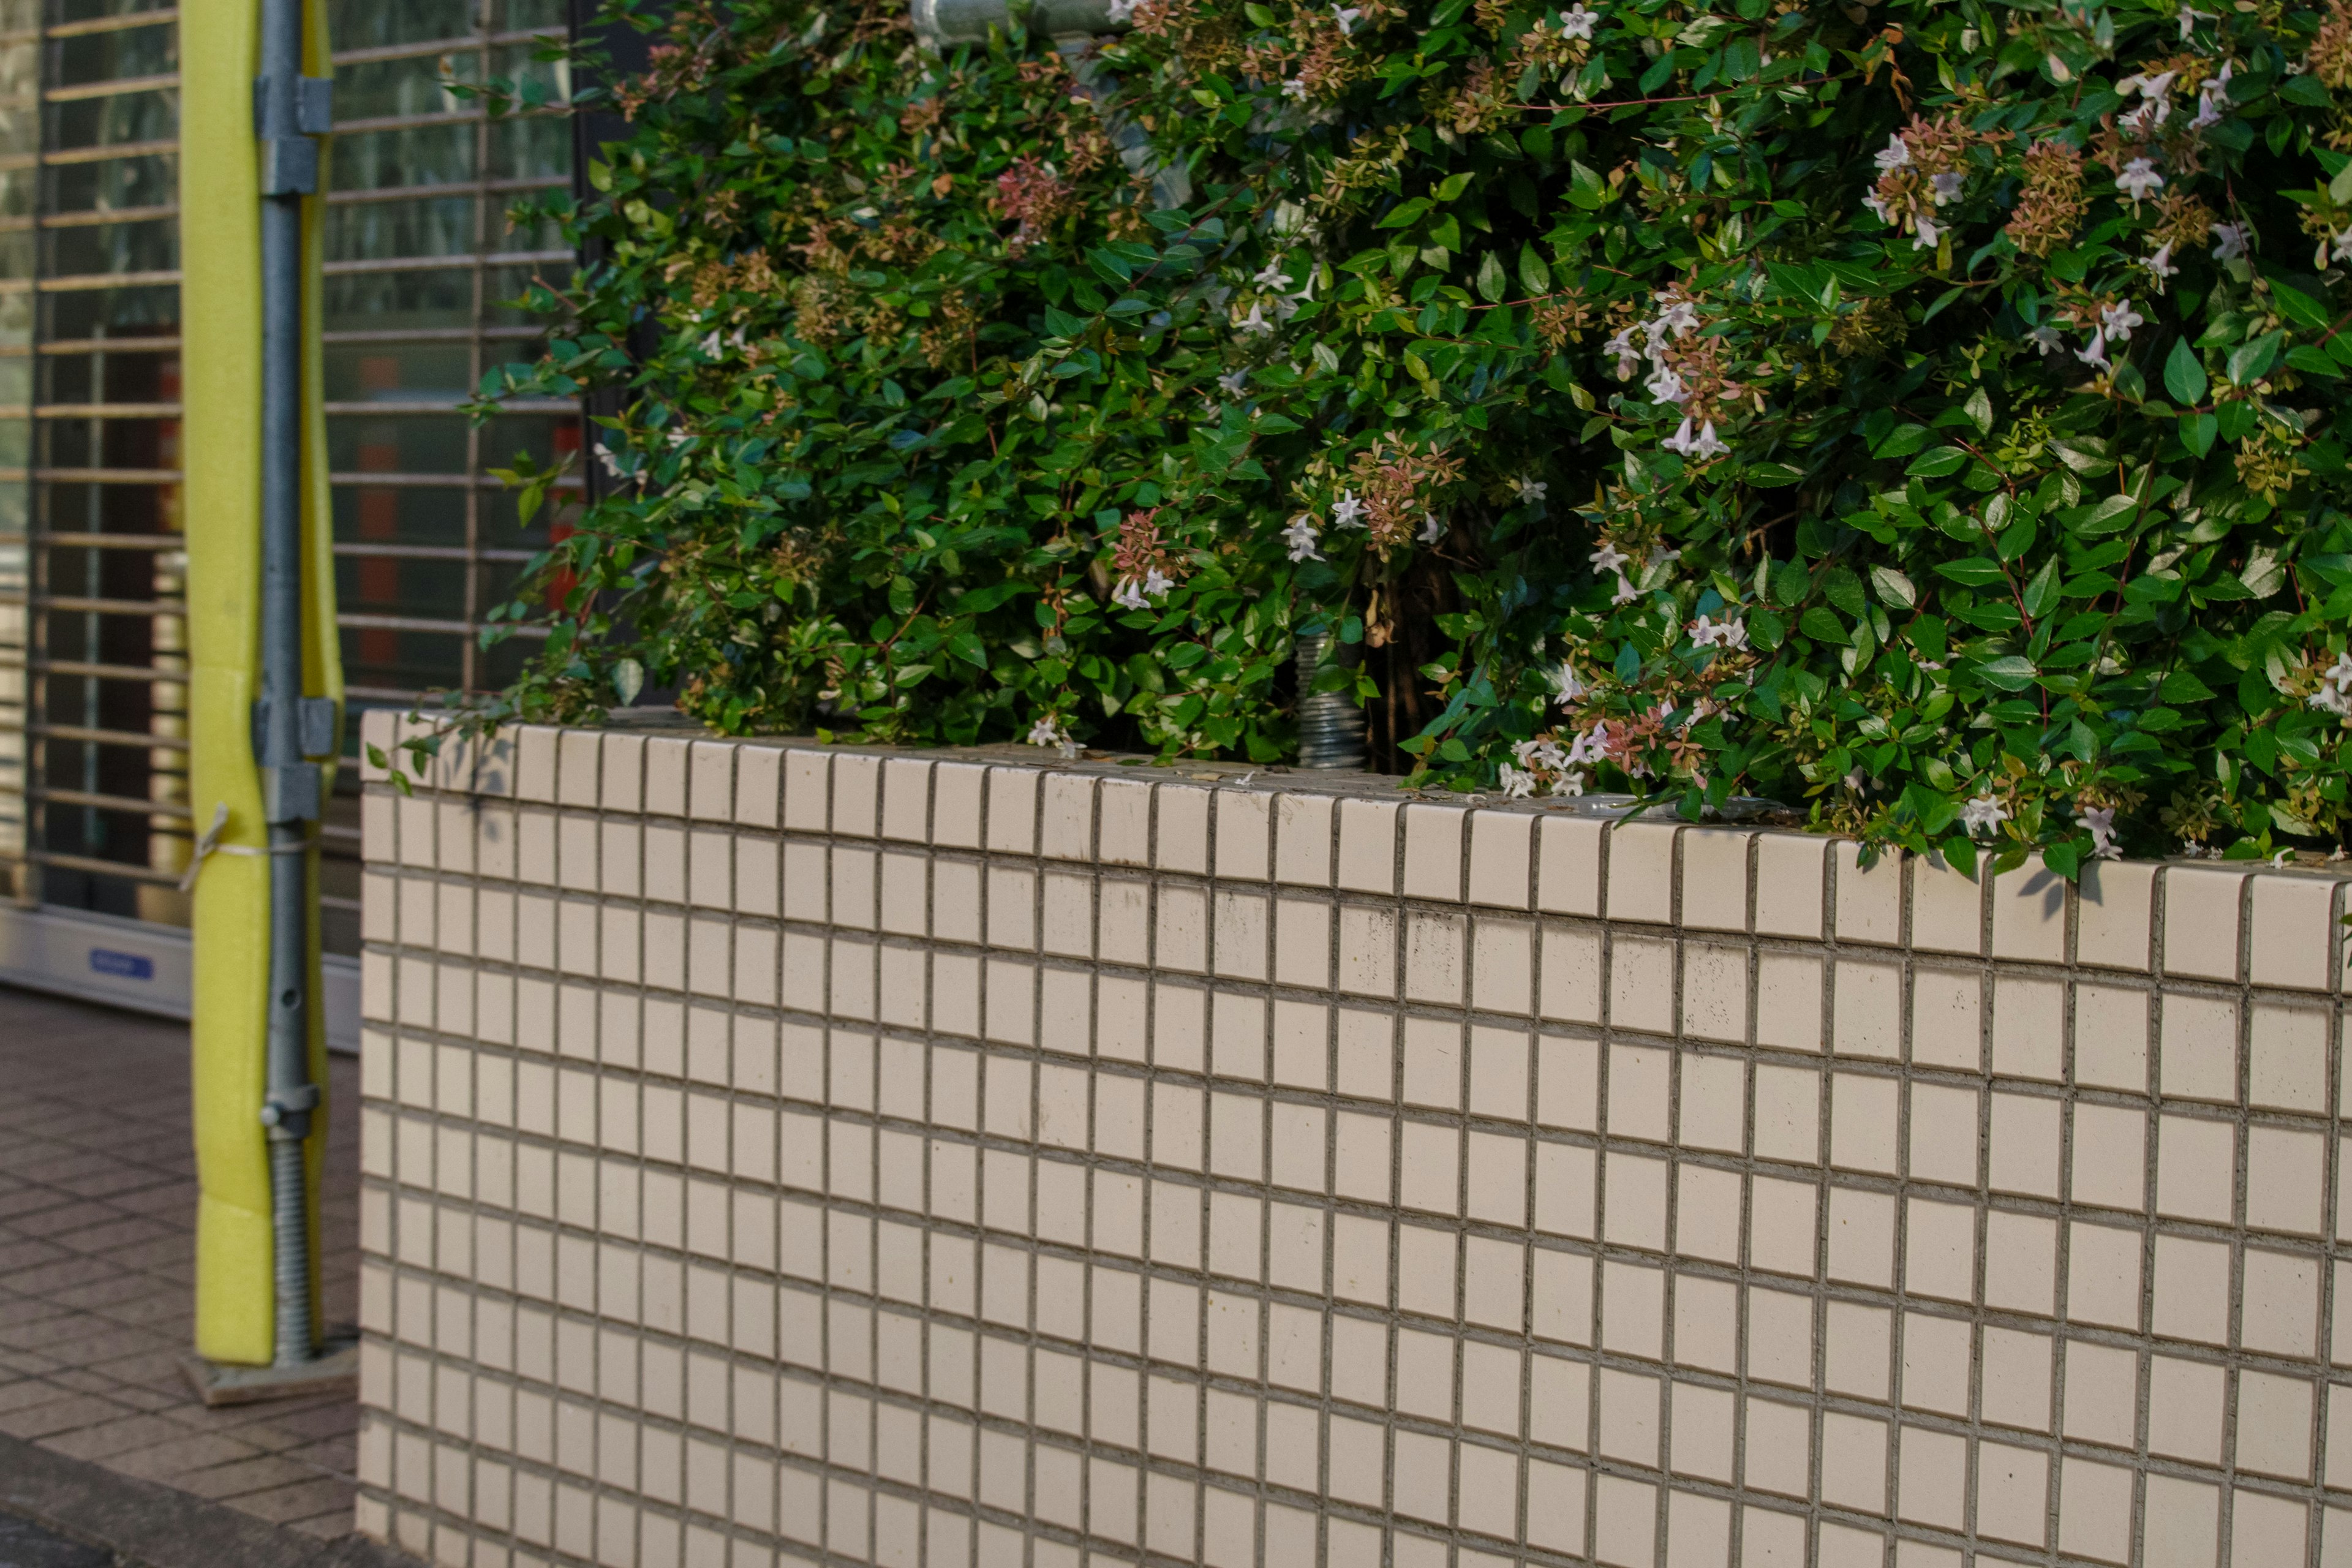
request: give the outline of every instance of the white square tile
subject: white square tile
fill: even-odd
[[[1838,1055],[1897,1059],[1902,1050],[1902,972],[1898,965],[1840,959],[1833,974],[1834,1042]]]
[[[2148,1093],[2148,995],[2147,992],[2079,984],[2075,988],[2074,1032],[2074,1073],[2077,1084]]]
[[[1329,796],[1284,794],[1274,797],[1276,845],[1275,879],[1286,883],[1323,887],[1331,886],[1335,841],[1333,801]]]
[[[2257,1002],[2253,1008],[2249,1037],[2248,1103],[2265,1109],[2317,1113],[2326,1111],[2328,1061],[2327,1015],[2320,1009]]]
[[[1683,1033],[1688,1037],[1729,1043],[1746,1043],[1748,1020],[1748,953],[1746,948],[1691,942],[1685,944],[1683,958]]]
[[[1685,928],[1744,931],[1748,926],[1748,857],[1757,835],[1736,830],[1693,828],[1683,833],[1681,918]]]
[[[2148,971],[2156,868],[2144,863],[2095,861],[2083,868],[2077,881],[2076,921],[2076,961],[2082,964],[2144,972]]]
[[[1094,857],[1094,805],[1097,782],[1092,776],[1055,772],[1044,774],[1041,785],[1042,794],[1040,854],[1049,858],[1076,860]]]
[[[1270,874],[1273,807],[1278,797],[1267,794],[1222,788],[1214,793],[1216,846],[1215,874],[1220,878],[1264,881]]]
[[[1831,853],[1835,889],[1836,933],[1840,941],[1897,946],[1902,939],[1903,887],[1906,858],[1899,850],[1881,855],[1867,870],[1860,866],[1860,845],[1840,839],[1832,843]]]
[[[1823,935],[1823,870],[1830,842],[1816,836],[1766,832],[1756,836],[1756,929],[1759,933],[1813,940]]]
[[[1340,801],[1338,813],[1338,886],[1349,890],[1386,894],[1396,891],[1396,850],[1399,808],[1394,803],[1349,799]]]
[[[1538,818],[1523,812],[1483,811],[1472,814],[1469,899],[1474,903],[1524,910],[1530,906],[1534,874],[1534,832]]]
[[[1680,829],[1674,823],[1640,819],[1617,823],[1610,832],[1608,854],[1608,917],[1613,921],[1634,921],[1663,924],[1672,921],[1675,889],[1675,842]]]
[[[1537,831],[1538,861],[1537,907],[1548,912],[1586,916],[1598,915],[1601,910],[1599,878],[1603,825],[1596,819],[1580,817],[1545,816],[1539,820]]]
[[[1612,942],[1610,957],[1610,1020],[1613,1027],[1663,1035],[1671,1033],[1675,1026],[1675,951],[1673,942],[1621,935]],[[1546,958],[1548,982],[1551,958],[1548,948]]]
[[[2159,1076],[2163,1092],[2168,1096],[2231,1103],[2238,1099],[2238,1005],[2228,999],[2173,993],[2164,995],[2160,1039]]]
[[[1971,1206],[1913,1197],[1906,1201],[1904,1275],[1903,1287],[1910,1294],[1965,1303],[1975,1300],[1976,1247],[1976,1212]]]
[[[875,835],[878,822],[881,758],[845,754],[835,757],[832,784],[832,831],[837,834],[868,838]]]
[[[1548,925],[1542,932],[1538,1008],[1545,1018],[1598,1024],[1601,1017],[1601,944],[1599,931],[1589,928],[1566,928]]]
[[[1811,1052],[1822,1049],[1822,960],[1813,955],[1769,951],[1759,952],[1757,963],[1756,1041],[1759,1046]]]
[[[1404,841],[1404,892],[1407,897],[1454,901],[1463,900],[1464,841],[1471,814],[1460,807],[1417,805],[1405,807],[1402,813]]]
[[[2064,1078],[2065,993],[2063,982],[2001,974],[1995,978],[1992,1033],[1992,1067],[1997,1075],[2058,1082]]]
[[[1992,951],[1994,957],[2054,963],[2065,962],[2067,883],[2033,858],[2021,867],[1994,878],[1990,897],[1992,914]]]
[[[1974,954],[1981,952],[1983,940],[1983,889],[1978,880],[1944,863],[1940,855],[1911,858],[1912,890],[1911,944],[1915,949]]]
[[[1162,784],[1157,791],[1154,849],[1156,865],[1162,870],[1192,875],[1206,875],[1209,870],[1209,826],[1212,795],[1209,790]]]
[[[1912,978],[1911,1059],[1915,1065],[1972,1072],[1982,1071],[1983,1053],[1981,1016],[1983,980],[1979,972],[1936,969],[1924,966],[1915,968]]]
[[[2333,921],[2336,884],[2306,874],[2257,876],[2252,879],[2248,901],[2250,977],[2253,984],[2321,991],[2333,989],[2343,932]]]
[[[2240,976],[2240,904],[2248,873],[2213,868],[2169,867],[2164,877],[2164,925],[2162,944],[2167,974],[2233,982]]]

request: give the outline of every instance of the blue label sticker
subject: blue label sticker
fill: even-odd
[[[93,947],[89,953],[89,967],[95,972],[101,974],[141,981],[152,981],[154,977],[154,967],[152,959],[142,955]]]

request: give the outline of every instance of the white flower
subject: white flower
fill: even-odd
[[[1913,162],[1907,144],[1900,135],[1891,133],[1887,147],[1874,155],[1874,163],[1883,174],[1908,166]]]
[[[1601,737],[1606,723],[1597,723],[1591,731],[1580,732],[1573,736],[1566,755],[1566,765],[1572,767],[1580,764],[1601,762],[1605,757]]]
[[[1585,776],[1581,771],[1568,771],[1554,780],[1551,793],[1556,795],[1581,796],[1584,793]]]
[[[1707,421],[1694,437],[1692,432],[1692,419],[1685,416],[1675,435],[1662,442],[1662,446],[1700,462],[1727,453],[1730,449],[1717,436],[1714,421]]]
[[[1620,572],[1630,559],[1617,549],[1613,543],[1604,542],[1588,556],[1596,574],[1605,572]]]
[[[2179,35],[2181,41],[2186,42],[2192,37],[2197,21],[2216,19],[2213,15],[2198,11],[2184,4],[2179,7]]]
[[[1602,344],[1602,353],[1617,357],[1616,374],[1620,380],[1631,380],[1638,368],[1639,363],[1638,354],[1633,344],[1632,336],[1636,328],[1629,324]]]
[[[1536,775],[1508,763],[1499,765],[1498,774],[1500,792],[1505,798],[1529,798],[1535,794]]]
[[[1656,368],[1644,384],[1645,389],[1661,402],[1679,405],[1688,400],[1689,393],[1678,374],[1670,367],[1662,364]]]
[[[1281,289],[1288,288],[1293,280],[1290,275],[1281,270],[1279,261],[1269,263],[1254,277],[1253,282],[1261,289]]]
[[[1960,195],[1965,184],[1965,176],[1958,173],[1944,173],[1933,175],[1931,181],[1935,201],[1937,205],[1947,205]]]
[[[1352,491],[1343,491],[1339,499],[1332,507],[1331,521],[1334,526],[1345,528],[1360,528],[1369,526],[1361,521],[1364,507]]]
[[[706,359],[717,359],[721,350],[722,339],[719,330],[713,329],[699,343],[699,351]]]
[[[2211,231],[2217,242],[2210,252],[2214,260],[2224,262],[2242,258],[2246,252],[2245,241],[2246,232],[2243,226],[2233,224],[2215,224]]]
[[[1302,77],[1286,79],[1283,82],[1281,89],[1285,97],[1302,101],[1307,97],[1307,88]]]
[[[1534,771],[1556,771],[1567,766],[1567,759],[1555,741],[1550,739],[1532,739],[1517,742],[1512,749],[1518,766]]]
[[[1433,545],[1442,541],[1445,533],[1444,526],[1432,510],[1424,513],[1424,527],[1416,538],[1418,542],[1426,545]]]
[[[1914,243],[1914,249],[1934,248],[1937,244],[1942,231],[1927,213],[1917,211],[1915,207],[1912,216],[1916,230]]]
[[[2042,356],[2046,357],[2063,346],[2063,339],[2055,328],[2046,322],[2034,328],[2028,335],[2028,341],[2034,343]]]
[[[1165,597],[1172,589],[1175,584],[1157,565],[1148,568],[1142,585],[1142,592],[1147,598],[1155,599]]]
[[[1522,504],[1535,504],[1544,501],[1548,493],[1548,482],[1535,479],[1532,475],[1522,475],[1514,481],[1517,498]]]
[[[2075,351],[2077,359],[2102,371],[2109,371],[2113,368],[2107,357],[2105,335],[2104,330],[2095,332],[2086,347]]]
[[[1864,205],[1883,223],[1893,226],[1897,220],[1888,205],[1874,193],[1863,197]]]
[[[2116,176],[2116,186],[2136,203],[2146,198],[2165,184],[2164,177],[2155,170],[2150,159],[2137,158],[2128,162],[2121,174]]]
[[[1598,13],[1587,9],[1580,1],[1561,16],[1559,26],[1564,38],[1590,40],[1594,35],[1594,30],[1600,17]]]
[[[1130,23],[1140,0],[1109,0],[1108,17],[1110,22],[1117,24]]]
[[[1289,558],[1294,563],[1310,560],[1320,561],[1324,559],[1317,549],[1320,538],[1312,515],[1303,513],[1292,520],[1281,534],[1287,543]]]
[[[1334,4],[1331,7],[1334,18],[1343,36],[1351,37],[1353,26],[1363,14],[1361,9]]]
[[[2352,652],[2341,653],[2333,668],[2322,672],[2320,689],[2309,700],[2311,706],[2344,718],[2352,718]]]
[[[2142,262],[2155,279],[2155,285],[2161,293],[2165,280],[2177,273],[2178,268],[2171,260],[2172,242],[2168,240]]]
[[[1247,316],[1237,324],[1237,331],[1246,333],[1271,334],[1275,330],[1275,325],[1265,320],[1261,307],[1254,303]]]
[[[2114,826],[2115,809],[2111,807],[2090,807],[2078,812],[2078,819],[2093,837],[2095,857],[2104,858],[2120,858],[2120,850],[2116,840]]]
[[[615,479],[628,478],[613,450],[607,444],[601,441],[595,447],[596,458],[608,475]]]
[[[2347,230],[2334,236],[2328,254],[2331,259],[2336,261],[2352,261],[2352,226],[2347,226]]]
[[[1748,636],[1743,620],[1732,617],[1716,623],[1702,614],[1691,627],[1692,641],[1695,647],[1718,647],[1730,651],[1747,647]]]
[[[1217,379],[1219,386],[1230,395],[1239,395],[1244,392],[1248,374],[1246,369],[1238,369],[1220,375]]]
[[[1578,701],[1587,694],[1589,689],[1578,675],[1571,662],[1564,661],[1556,675],[1559,689],[1555,700],[1559,705],[1569,706]]]
[[[1046,714],[1036,721],[1026,738],[1028,744],[1066,748],[1072,744],[1071,738],[1055,715]]]
[[[1139,611],[1150,607],[1138,579],[1130,577],[1120,580],[1114,593],[1113,603],[1121,607]]]
[[[667,434],[666,440],[669,447],[676,449],[687,444],[692,437],[692,432],[681,426],[671,428]]]
[[[2137,91],[2147,102],[2156,102],[2167,100],[2178,72],[2166,72],[2156,76],[2135,75],[2118,82],[2116,87],[2119,94],[2127,97]]]
[[[2190,122],[2190,130],[2203,130],[2218,123],[2223,117],[2228,105],[2227,85],[2232,75],[2232,67],[2225,61],[2216,76],[2203,83],[2200,89],[2198,112]]]
[[[2145,324],[2145,318],[2139,315],[2129,300],[2103,308],[2100,329],[2114,342],[2128,341],[2134,328]]]
[[[1657,320],[1657,327],[1678,338],[1698,330],[1703,323],[1693,302],[1685,298],[1659,296],[1655,302],[1661,306],[1661,312]]]
[[[1617,586],[1612,599],[1612,605],[1621,606],[1637,600],[1640,596],[1640,591],[1626,576],[1620,574],[1617,579]]]
[[[2007,820],[2010,815],[1999,798],[1988,794],[1970,799],[1962,809],[1961,819],[1966,830],[1972,836],[1988,830]]]

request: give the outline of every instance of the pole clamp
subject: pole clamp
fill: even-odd
[[[311,1116],[320,1103],[320,1091],[316,1084],[307,1083],[272,1092],[263,1104],[259,1115],[260,1121],[276,1137],[297,1141],[308,1137]]]
[[[314,138],[330,133],[332,127],[332,78],[297,77],[283,87],[276,78],[263,77],[254,80],[255,129],[262,148],[260,194],[265,196],[310,195],[318,190],[320,152]]]

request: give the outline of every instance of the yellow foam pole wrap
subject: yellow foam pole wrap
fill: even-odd
[[[258,62],[259,0],[184,0],[180,7],[181,209],[184,493],[191,658],[191,799],[202,827],[226,804],[226,845],[257,847],[267,843],[249,713],[260,689],[262,300],[257,150],[253,87]],[[270,1189],[263,1124],[270,874],[266,855],[214,855],[204,859],[194,896],[193,1129],[199,1176],[195,1349],[216,1363],[268,1364],[274,1348]],[[304,691],[341,700],[321,387],[319,196],[304,200],[303,505],[305,619]],[[307,913],[310,930],[310,1048],[313,1080],[326,1088],[316,904]],[[323,0],[308,0],[304,74],[330,76]],[[319,1258],[316,1198],[326,1121],[323,1100],[309,1145],[313,1269]]]

